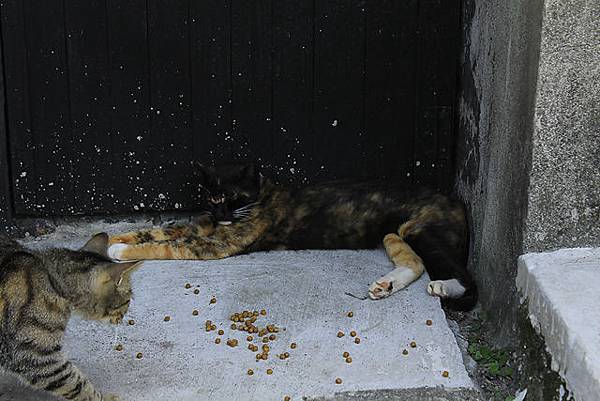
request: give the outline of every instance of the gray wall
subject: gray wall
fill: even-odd
[[[598,23],[600,19],[600,2],[596,0],[546,0],[542,33],[537,94],[534,121],[532,159],[529,192],[529,205],[524,238],[525,251],[536,251],[565,247],[600,246],[600,29]]]
[[[562,247],[600,246],[600,31],[596,22],[600,17],[600,3],[596,0],[464,0],[463,12],[465,45],[462,68],[456,191],[468,205],[472,230],[471,266],[481,289],[481,303],[500,325],[499,340],[513,330],[518,302],[514,282],[518,256],[529,251],[539,251]]]
[[[498,338],[509,340],[510,336],[505,335],[514,325],[516,302],[515,280],[517,256],[522,253],[524,223],[526,218],[531,152],[531,142],[541,23],[542,0],[507,0],[485,1],[465,0],[463,13],[465,45],[461,85],[459,130],[461,135],[457,160],[457,191],[469,207],[472,232],[471,267],[479,284],[482,304],[492,315],[502,329]]]

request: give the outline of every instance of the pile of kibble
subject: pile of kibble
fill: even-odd
[[[268,360],[271,349],[271,343],[277,340],[277,334],[281,329],[274,324],[267,324],[263,326],[257,323],[258,319],[266,317],[267,311],[263,309],[260,312],[256,310],[252,311],[246,310],[232,314],[229,319],[232,322],[230,326],[231,330],[239,331],[248,333],[246,340],[248,343],[247,349],[255,353],[255,357],[256,361]],[[205,323],[205,329],[207,332],[216,331],[216,327],[209,319]],[[230,338],[226,340],[226,344],[231,347],[237,347],[239,343],[238,339]],[[286,351],[277,355],[278,359],[287,359],[290,355],[286,346]],[[292,350],[297,347],[297,343],[291,343],[288,347]],[[221,337],[217,337],[214,342],[219,345],[222,342]],[[267,368],[266,374],[273,374],[272,368]],[[217,334],[220,336],[224,335],[224,330],[218,330]],[[250,376],[255,373],[251,368],[247,372]]]

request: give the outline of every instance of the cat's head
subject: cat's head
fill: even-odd
[[[132,298],[131,274],[142,262],[113,263],[107,256],[108,242],[108,235],[104,233],[94,235],[80,250],[63,250],[54,257],[60,259],[61,268],[63,272],[62,279],[63,293],[67,294],[76,313],[87,319],[97,320],[114,324],[120,323],[127,312]]]
[[[252,163],[226,164],[213,167],[199,165],[202,181],[199,189],[203,200],[203,204],[211,215],[214,221],[225,225],[237,221],[243,220],[248,217],[252,209],[258,202],[262,178],[256,165]]]

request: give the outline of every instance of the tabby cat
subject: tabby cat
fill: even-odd
[[[291,190],[264,179],[253,165],[203,168],[204,182],[200,189],[204,192],[209,214],[200,218],[197,223],[127,233],[110,237],[109,256],[119,260],[175,259],[218,259],[247,252],[287,249],[304,249],[375,248],[381,241],[396,269],[374,282],[368,289],[368,296],[373,299],[384,298],[405,287],[420,277],[426,268],[433,281],[428,284],[427,293],[442,298],[444,303],[455,309],[471,309],[477,301],[476,287],[466,268],[468,241],[467,225],[462,204],[428,189],[407,189],[391,182],[334,182],[318,184],[295,190]]]
[[[85,318],[119,324],[128,309],[132,294],[129,275],[139,264],[135,262],[127,263],[113,263],[107,258],[108,236],[103,233],[95,235],[81,250],[53,249],[41,251],[29,251],[10,239],[0,236],[0,369],[16,375],[24,382],[34,388],[48,391],[67,400],[88,401],[116,401],[119,397],[112,395],[102,396],[75,366],[61,352],[64,332],[72,312],[78,313]]]

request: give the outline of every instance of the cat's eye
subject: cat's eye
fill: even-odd
[[[216,204],[220,204],[225,203],[225,195],[223,194],[215,196],[210,196],[209,200],[210,200],[211,203]]]

